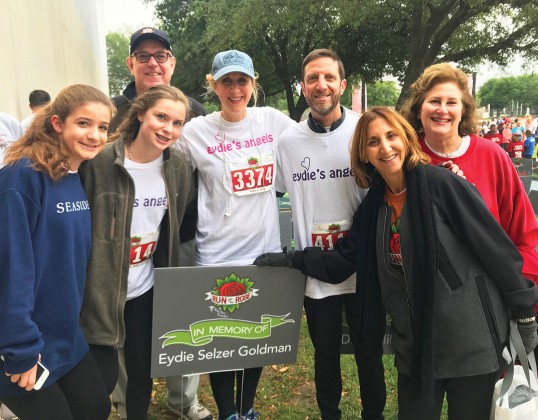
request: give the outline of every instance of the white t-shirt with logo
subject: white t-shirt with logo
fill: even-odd
[[[354,213],[367,192],[356,185],[351,169],[349,149],[351,139],[358,120],[358,114],[345,109],[346,115],[342,124],[335,131],[324,133],[316,133],[310,129],[306,120],[286,131],[282,137],[277,156],[278,165],[277,192],[288,192],[291,204],[295,243],[295,249],[301,250],[309,246],[318,246],[325,250],[332,250],[338,239],[346,235],[349,231]],[[307,278],[305,295],[311,298],[318,299],[330,296],[356,292],[356,277],[354,273],[350,278],[339,284],[326,283],[311,277]]]
[[[185,127],[176,147],[186,155],[193,168],[197,168],[199,175],[198,204],[195,265],[250,265],[260,254],[281,251],[277,202],[274,184],[276,167],[274,158],[281,133],[295,122],[279,111],[268,107],[247,108],[247,116],[242,121],[231,123],[222,119],[219,112],[193,119]]]
[[[125,158],[124,166],[133,180],[135,187],[135,194],[131,225],[131,239],[130,262],[128,280],[127,300],[140,296],[151,288],[154,283],[154,274],[153,255],[158,241],[160,226],[167,209],[167,194],[162,170],[163,166],[163,159],[162,155],[150,163],[138,163]]]

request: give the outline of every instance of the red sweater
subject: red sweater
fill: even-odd
[[[503,138],[501,133],[489,134],[491,133],[486,133],[485,135],[484,133],[484,138],[491,140],[497,144],[499,144],[502,142],[502,138]]]
[[[488,208],[517,247],[523,259],[522,275],[538,284],[538,254],[536,250],[538,243],[538,225],[534,211],[513,164],[505,151],[494,143],[471,134],[470,146],[463,156],[451,159],[435,155],[426,145],[421,137],[420,141],[423,151],[431,157],[432,163],[436,165],[445,161],[451,160],[460,167],[469,182],[473,183],[481,194]]]

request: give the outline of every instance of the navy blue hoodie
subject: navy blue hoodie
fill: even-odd
[[[31,169],[29,159],[23,159],[17,163],[0,169],[0,355],[4,356],[5,362],[0,361],[0,397],[18,395],[28,392],[9,381],[3,372],[22,373],[33,367],[41,353],[41,362],[51,371],[45,386],[52,384],[78,364],[88,350],[79,322],[80,309],[85,286],[86,268],[91,248],[91,222],[88,202],[77,173],[69,174],[55,182],[45,173]]]

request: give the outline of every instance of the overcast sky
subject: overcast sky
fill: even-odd
[[[105,27],[107,32],[119,31],[130,33],[144,26],[149,26],[154,24],[156,20],[155,18],[153,5],[147,5],[141,0],[103,0],[103,4],[105,16]]]

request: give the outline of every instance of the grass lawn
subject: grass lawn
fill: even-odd
[[[316,404],[313,365],[313,349],[308,333],[305,319],[303,315],[297,361],[294,365],[265,366],[257,391],[257,397],[255,401],[255,409],[261,413],[261,420],[316,420],[321,418]],[[352,355],[343,355],[341,360],[342,364],[343,389],[340,407],[342,411],[342,420],[355,420],[361,418],[360,413],[361,402],[357,376],[357,369]],[[396,391],[397,379],[396,371],[393,365],[393,356],[384,356],[385,372],[385,378],[387,386],[387,402],[384,414],[386,420],[394,420],[397,410],[397,395]],[[163,379],[155,379],[154,384],[154,392],[153,399],[148,416],[148,420],[177,419],[166,409],[166,387]],[[216,419],[217,411],[212,395],[211,389],[207,375],[202,375],[198,392],[199,399],[202,404],[209,408]],[[119,416],[112,414],[108,420],[118,420]],[[442,418],[447,418],[445,413]]]

